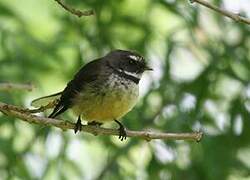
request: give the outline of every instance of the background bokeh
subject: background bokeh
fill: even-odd
[[[127,49],[139,51],[154,68],[154,72],[145,74],[140,84],[140,100],[135,108],[122,119],[127,128],[135,130],[148,129],[165,132],[188,132],[201,130],[206,134],[201,142],[154,140],[149,142],[131,137],[124,142],[120,142],[117,137],[94,136],[86,133],[75,134],[71,131],[62,131],[56,128],[39,126],[8,117],[0,113],[0,179],[100,179],[113,180],[122,179],[203,180],[237,180],[250,179],[250,25],[237,23],[197,4],[191,4],[185,0],[84,0],[65,1],[71,6],[81,10],[94,9],[97,15],[79,18],[63,10],[54,0],[0,0],[0,82],[24,83],[30,82],[37,87],[32,92],[22,91],[0,91],[0,101],[21,106],[29,107],[32,99],[62,90],[78,69],[87,62],[104,55],[112,49]],[[250,0],[212,0],[213,4],[250,17]],[[77,120],[69,111],[60,118]],[[118,127],[113,122],[107,126]]]

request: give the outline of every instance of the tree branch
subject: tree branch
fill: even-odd
[[[7,83],[0,83],[0,91],[4,91],[15,90],[26,90],[31,91],[34,87],[32,84],[28,83],[24,84],[16,83],[11,83],[5,82]]]
[[[195,2],[202,5],[219,13],[222,14],[222,15],[230,18],[237,22],[240,22],[250,25],[250,19],[249,19],[245,17],[243,17],[235,13],[233,13],[224,9],[218,8],[218,7],[211,4],[203,0],[190,0],[191,3],[194,3]]]
[[[40,117],[30,113],[28,109],[24,109],[16,106],[10,105],[0,102],[0,111],[4,113],[5,115],[21,119],[22,120],[31,123],[48,126],[53,126],[63,129],[61,130],[74,129],[75,125],[76,124],[66,121],[62,120],[43,117]],[[200,141],[202,137],[202,132],[184,133],[162,133],[147,131],[136,131],[126,130],[128,138],[129,137],[138,137],[144,139],[148,141],[154,139],[175,140],[191,140]],[[82,131],[83,131],[96,135],[112,135],[119,136],[119,131],[116,129],[104,128],[96,126],[84,125],[82,127]]]
[[[57,3],[67,11],[74,15],[78,16],[80,18],[82,16],[89,16],[94,15],[94,11],[92,10],[81,11],[77,9],[71,7],[65,4],[66,3],[62,0],[55,0]]]

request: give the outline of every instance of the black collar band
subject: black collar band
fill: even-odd
[[[114,74],[115,73],[119,76],[127,79],[132,81],[133,82],[137,84],[139,84],[140,79],[131,75],[125,73],[125,72],[117,70],[117,69],[112,66],[108,63],[108,66],[113,69]]]

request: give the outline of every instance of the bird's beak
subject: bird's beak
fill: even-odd
[[[147,71],[153,71],[153,69],[151,67],[147,66],[145,66],[144,70]]]

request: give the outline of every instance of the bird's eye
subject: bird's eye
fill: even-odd
[[[133,60],[129,60],[129,64],[134,64],[136,62]]]

